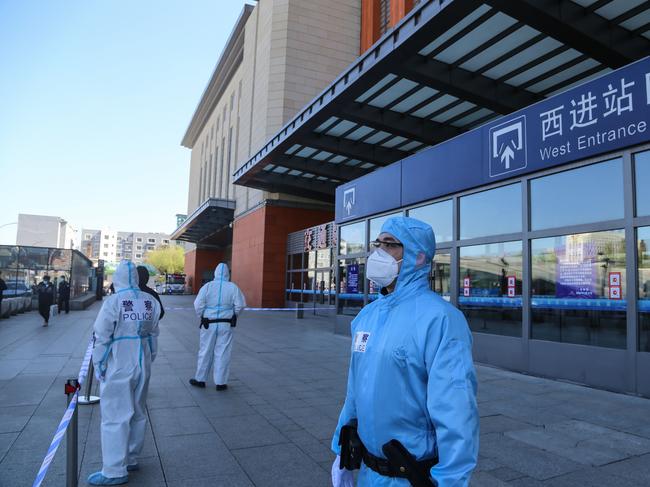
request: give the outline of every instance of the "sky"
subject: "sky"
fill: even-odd
[[[64,0],[0,0],[0,244],[16,244],[18,213],[60,216],[76,228],[111,228],[118,231],[171,232],[176,228],[176,214],[187,212],[190,151],[179,144],[245,2],[241,0]]]

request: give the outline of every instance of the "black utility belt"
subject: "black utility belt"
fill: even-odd
[[[363,453],[363,463],[369,468],[383,476],[403,478],[409,478],[409,474],[405,467],[398,468],[393,466],[388,460],[373,455],[366,450]],[[415,462],[419,470],[427,475],[431,468],[438,463],[438,458],[432,458],[432,459]]]
[[[382,445],[382,451],[386,458],[377,457],[368,452],[357,432],[357,420],[353,419],[347,424],[341,427],[339,438],[339,443],[341,447],[339,468],[351,470],[360,469],[362,461],[369,468],[381,475],[391,477],[396,477],[408,479],[410,484],[415,487],[437,487],[437,481],[430,477],[430,469],[438,463],[438,457],[417,461],[415,456],[410,453],[397,439],[393,439]]]
[[[201,318],[200,325],[206,329],[208,329],[209,325],[213,323],[229,323],[231,327],[235,327],[237,323],[237,317],[234,313],[231,318],[222,318],[210,319],[203,317]]]

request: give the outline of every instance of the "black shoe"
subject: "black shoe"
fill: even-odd
[[[206,385],[204,381],[198,381],[193,378],[189,380],[189,383],[193,386],[201,388],[205,388]]]
[[[216,385],[216,390],[219,391],[225,390],[229,387],[225,384]]]

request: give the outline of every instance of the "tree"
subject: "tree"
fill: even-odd
[[[156,250],[150,251],[146,254],[145,261],[158,269],[162,273],[167,273],[171,274],[176,273],[183,273],[184,269],[184,264],[185,258],[184,251],[181,247],[173,245],[175,246],[165,246],[157,248]]]

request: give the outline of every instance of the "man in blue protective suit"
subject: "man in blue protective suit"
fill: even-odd
[[[160,306],[156,300],[138,288],[138,275],[136,267],[131,261],[123,260],[118,266],[113,277],[113,282],[116,292],[105,300],[94,324],[95,340],[93,354],[93,363],[96,376],[100,382],[101,436],[103,469],[88,476],[88,483],[92,485],[120,485],[128,482],[128,471],[138,470],[137,458],[143,447],[146,423],[146,400],[152,363],[156,356]]]
[[[437,485],[441,487],[463,487],[469,485],[471,473],[477,464],[479,425],[476,397],[476,381],[471,351],[472,337],[463,314],[428,288],[428,275],[435,252],[435,238],[430,225],[411,218],[393,217],[386,221],[377,240],[372,243],[375,250],[367,260],[366,275],[381,288],[380,297],[365,307],[352,322],[352,348],[346,398],[332,442],[332,450],[338,455],[332,467],[332,480],[334,487],[351,487],[354,481],[352,471],[340,466],[348,464],[346,439],[342,438],[345,451],[341,460],[340,432],[349,432],[350,426],[362,443],[360,456],[363,460],[357,480],[359,486],[382,486]],[[412,463],[406,466],[396,464],[389,447],[395,444],[404,448]],[[403,473],[409,469],[424,478],[424,482],[416,483]]]
[[[232,349],[232,329],[235,325],[237,317],[246,305],[244,297],[238,286],[230,281],[230,274],[227,264],[221,263],[216,266],[214,274],[214,280],[207,283],[201,288],[194,303],[195,312],[201,318],[200,335],[200,344],[195,377],[189,380],[190,384],[196,387],[204,388],[211,367],[214,361],[214,372],[213,376],[217,391],[226,391],[230,368],[230,361]]]

